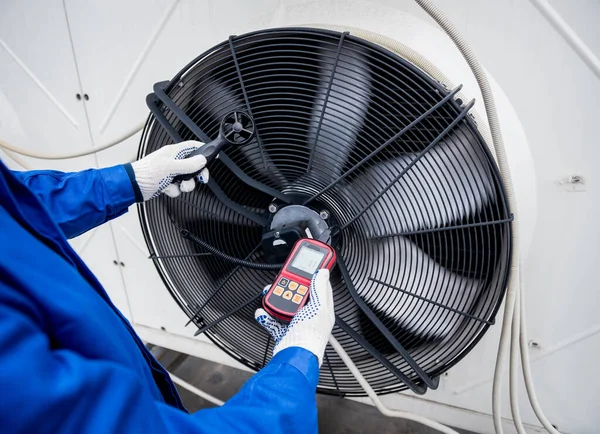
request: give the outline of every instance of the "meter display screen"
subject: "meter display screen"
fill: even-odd
[[[324,257],[325,253],[306,247],[302,247],[298,252],[295,257],[291,264],[292,267],[296,268],[305,272],[309,274],[314,274]]]

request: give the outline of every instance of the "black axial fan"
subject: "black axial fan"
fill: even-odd
[[[222,119],[231,112],[244,111],[254,120],[255,135],[247,144],[225,148],[210,165],[211,182],[175,199],[163,196],[140,206],[141,223],[152,258],[168,289],[195,326],[228,354],[255,370],[268,363],[274,344],[269,335],[253,321],[253,313],[260,305],[262,288],[275,278],[277,266],[295,239],[326,229],[339,258],[332,275],[337,320],[333,333],[376,392],[382,394],[410,389],[419,394],[437,386],[437,377],[463,358],[483,336],[500,306],[508,276],[511,245],[511,216],[496,165],[468,112],[474,104],[456,99],[458,88],[449,91],[406,60],[381,47],[346,33],[307,28],[263,30],[230,38],[196,58],[170,81],[157,84],[147,100],[151,113],[141,140],[139,158],[171,143],[192,139],[207,142],[217,137]],[[318,391],[343,396],[364,396],[361,387],[331,347],[327,347]]]

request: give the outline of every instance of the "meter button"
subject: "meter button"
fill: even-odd
[[[300,304],[303,299],[303,297],[297,294],[293,297],[292,301],[297,304]]]
[[[305,295],[308,290],[307,286],[304,285],[300,285],[297,292],[301,295]]]
[[[294,290],[297,288],[298,288],[298,283],[294,281],[293,281],[289,283],[289,289],[293,291]]]
[[[285,287],[287,286],[289,281],[285,278],[281,278],[279,282],[279,285],[283,286],[281,287]]]
[[[287,300],[290,300],[292,297],[292,293],[291,291],[287,291],[283,294],[283,298]]]
[[[276,287],[273,292],[276,295],[280,297],[284,290],[284,288],[280,286],[276,286]]]

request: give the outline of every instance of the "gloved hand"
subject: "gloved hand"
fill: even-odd
[[[287,347],[301,347],[315,354],[321,367],[323,360],[325,349],[335,321],[334,307],[332,289],[329,279],[330,274],[328,269],[320,269],[313,277],[310,288],[310,301],[298,311],[288,326],[275,319],[262,308],[256,309],[255,318],[257,322],[271,334],[275,342],[274,355]]]
[[[209,173],[205,167],[206,163],[206,157],[199,155],[186,159],[185,157],[203,145],[203,143],[195,141],[187,141],[176,144],[165,146],[137,161],[132,163],[131,166],[134,172],[136,181],[142,194],[144,202],[157,196],[162,192],[171,197],[176,197],[182,192],[191,192],[195,186],[194,178],[180,183],[172,183],[174,176],[193,173],[204,168],[197,177],[198,181],[202,183],[208,183]]]

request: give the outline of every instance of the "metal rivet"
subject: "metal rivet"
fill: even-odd
[[[275,238],[279,238],[280,237],[280,233],[279,232],[275,232]]]
[[[278,209],[277,205],[273,203],[271,203],[268,207],[269,212],[272,213],[276,213]]]
[[[325,220],[329,218],[329,212],[326,210],[322,210],[319,214],[321,218]]]

